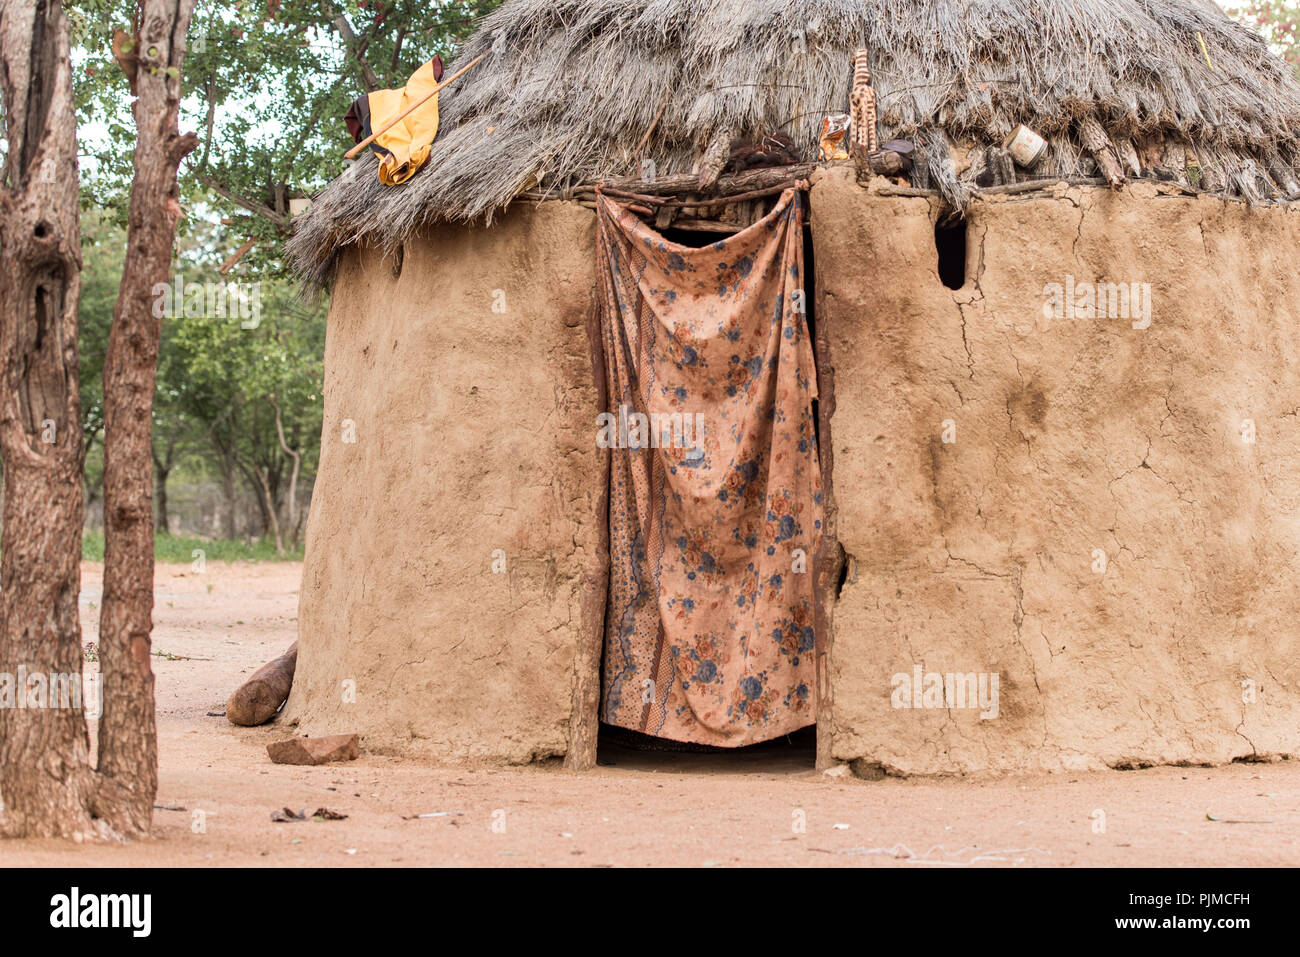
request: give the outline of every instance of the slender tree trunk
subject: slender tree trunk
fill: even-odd
[[[85,488],[84,499],[85,510],[89,511],[98,499],[102,491],[103,483],[102,473],[99,478],[92,482],[86,482]]]
[[[92,453],[96,439],[93,435],[87,435],[83,429],[83,483],[84,487],[83,506],[84,511],[89,512],[99,495],[102,485],[102,473],[99,479],[92,481],[87,478],[84,466],[85,459]]]
[[[178,135],[178,118],[185,40],[195,0],[141,0],[133,110],[138,134],[130,202],[126,260],[104,365],[105,434],[104,491],[106,554],[99,646],[104,673],[104,711],[99,728],[100,815],[110,819],[119,833],[144,836],[149,832],[157,786],[157,747],[151,650],[153,590],[152,412],[161,323],[154,307],[154,285],[167,283],[179,210],[177,178],[178,163],[199,144],[195,134]]]
[[[171,530],[168,507],[167,484],[170,469],[156,464],[154,474],[154,485],[156,505],[156,531],[169,535]]]
[[[176,438],[174,434],[169,438],[166,456],[160,457],[153,453],[156,530],[168,535],[171,531],[169,517],[167,487],[168,478],[175,459]]]
[[[263,468],[254,461],[248,464],[240,460],[237,466],[244,479],[246,488],[258,510],[257,517],[258,523],[257,536],[258,540],[264,540],[272,534],[271,514],[267,504],[268,500],[267,484],[263,476]]]
[[[302,452],[291,447],[286,440],[283,424],[282,411],[278,403],[273,401],[277,434],[281,448],[291,458],[292,466],[287,498],[287,509],[286,522],[292,546],[296,548],[298,544],[300,523],[297,493],[301,471]]]
[[[231,456],[226,449],[219,447],[220,481],[225,507],[223,519],[225,540],[234,541],[238,538],[237,510],[238,500],[238,490],[235,473],[236,467]]]
[[[267,518],[277,555],[283,559],[285,552],[281,530],[266,469],[258,468],[255,473],[262,494],[262,508]]]
[[[81,475],[84,456],[78,390],[77,311],[80,289],[77,157],[71,81],[68,23],[58,0],[0,0],[0,79],[9,148],[0,181],[0,452],[4,459],[3,532],[0,541],[0,674],[43,676],[48,692],[49,676],[68,676],[58,684],[75,682],[77,700],[32,700],[27,682],[14,690],[29,707],[0,706],[0,791],[5,807],[2,831],[7,836],[84,838],[108,835],[92,814],[96,785],[81,699],[82,655],[78,604],[83,502]]]

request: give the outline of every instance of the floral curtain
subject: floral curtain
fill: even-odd
[[[602,720],[620,727],[677,741],[735,748],[769,740],[816,723],[816,691],[812,561],[822,530],[822,489],[815,428],[816,375],[803,286],[803,197],[794,189],[785,192],[769,216],[745,230],[699,250],[670,242],[603,194],[599,200],[601,322],[610,405],[602,419],[601,441],[612,449],[610,516],[612,570],[603,676]]]

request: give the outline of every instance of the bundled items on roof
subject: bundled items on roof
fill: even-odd
[[[804,154],[786,133],[776,132],[763,137],[756,142],[743,139],[733,140],[728,161],[723,171],[728,174],[737,174],[748,170],[797,165],[805,161]]]
[[[1026,169],[1033,169],[1047,152],[1049,144],[1042,136],[1021,123],[1008,137],[1003,146],[1015,163]]]
[[[857,155],[868,155],[877,151],[879,141],[877,125],[878,121],[877,100],[872,84],[872,75],[869,62],[870,56],[868,49],[859,49],[854,55],[854,78],[851,96],[852,152]]]
[[[848,159],[850,155],[848,149],[851,121],[850,114],[832,114],[824,118],[818,157],[822,162],[834,162]]]
[[[913,168],[913,155],[916,149],[909,141],[897,140],[889,143],[879,150],[859,157],[858,164],[864,174],[895,178],[908,176]]]

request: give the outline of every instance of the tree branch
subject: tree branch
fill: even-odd
[[[405,39],[408,31],[408,27],[404,24],[399,30],[397,35],[391,60],[389,74],[390,78],[395,79],[400,63],[400,58]]]
[[[214,131],[215,119],[215,86],[213,77],[209,77],[206,83],[206,95],[208,103],[208,108],[205,123],[206,128],[203,154],[199,166],[202,171],[207,169]]]
[[[245,198],[236,194],[211,177],[200,173],[196,175],[198,181],[229,201],[254,214],[274,224],[284,235],[288,235],[290,231],[289,218],[280,214],[264,205]]]
[[[364,48],[357,41],[357,37],[351,25],[343,13],[338,13],[333,23],[346,45],[356,58],[362,70],[363,77],[369,92],[380,89],[380,81],[364,56]]]
[[[297,528],[300,524],[299,519],[297,500],[297,488],[301,471],[302,453],[290,447],[285,436],[281,405],[273,398],[268,400],[275,411],[275,424],[280,445],[282,449],[292,460],[292,466],[288,496],[288,512],[287,519],[296,545]]]
[[[173,138],[168,154],[172,163],[176,166],[197,147],[199,142],[197,134],[190,132]]]
[[[321,119],[324,106],[330,101],[342,81],[341,79],[333,82],[327,91],[318,97],[313,103],[311,112],[296,137],[289,142],[302,143],[307,142],[309,136]],[[290,151],[278,172],[278,177],[282,183],[287,183],[294,161],[298,158],[294,151]]]

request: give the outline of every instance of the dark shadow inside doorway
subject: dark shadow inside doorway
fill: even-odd
[[[814,770],[816,762],[816,727],[810,727],[775,740],[743,748],[732,749],[682,744],[639,734],[601,723],[598,745],[598,765],[634,771],[703,774],[798,774]]]

